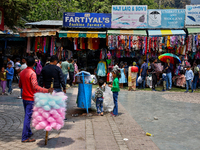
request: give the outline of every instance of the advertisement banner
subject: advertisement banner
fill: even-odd
[[[111,26],[111,14],[99,13],[79,13],[65,12],[63,16],[63,27],[80,28],[110,28]]]
[[[186,5],[186,16],[185,23],[186,27],[188,25],[200,25],[200,5]]]
[[[185,9],[153,9],[149,9],[148,12],[148,28],[184,28],[185,18]]]
[[[4,31],[4,12],[2,8],[0,8],[0,30]]]
[[[147,26],[147,5],[112,5],[112,13],[111,28],[146,28]]]

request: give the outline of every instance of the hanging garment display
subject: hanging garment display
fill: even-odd
[[[106,63],[105,61],[101,61],[98,63],[97,70],[97,76],[106,76],[107,72],[107,68]]]

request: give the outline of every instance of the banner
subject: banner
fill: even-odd
[[[186,16],[185,25],[200,25],[200,5],[186,5]]]
[[[4,31],[4,12],[2,8],[0,8],[0,30]]]
[[[146,28],[147,26],[147,5],[112,5],[112,13],[111,28]]]
[[[111,26],[111,14],[99,13],[77,13],[65,12],[63,16],[63,27],[80,28],[110,28]]]
[[[185,9],[149,9],[148,12],[148,28],[184,28],[185,13]]]

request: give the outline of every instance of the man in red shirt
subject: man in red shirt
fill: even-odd
[[[35,139],[33,139],[29,138],[33,135],[31,130],[30,125],[32,115],[32,111],[34,102],[34,95],[36,92],[40,92],[44,93],[53,92],[53,90],[52,88],[48,89],[43,88],[38,85],[37,78],[35,71],[34,72],[33,68],[35,65],[35,60],[33,57],[29,56],[28,58],[27,56],[27,66],[29,66],[20,73],[19,87],[23,89],[22,96],[25,113],[24,123],[23,127],[22,136],[22,142],[35,142]]]

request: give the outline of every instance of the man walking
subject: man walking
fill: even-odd
[[[54,55],[52,56],[51,57],[49,65],[45,66],[42,70],[41,74],[40,83],[39,85],[42,87],[44,86],[46,88],[50,88],[52,80],[52,78],[54,79],[53,83],[54,87],[53,87],[56,92],[60,92],[62,91],[61,86],[62,85],[63,90],[66,94],[66,86],[63,75],[61,68],[57,66],[58,61],[58,57]]]
[[[46,89],[39,86],[37,81],[37,77],[35,72],[33,69],[33,68],[35,65],[35,60],[33,57],[29,56],[27,59],[27,66],[29,66],[20,73],[19,87],[23,90],[22,94],[24,109],[25,113],[24,122],[22,134],[22,142],[35,142],[35,139],[33,139],[29,138],[33,135],[31,130],[30,125],[31,120],[32,112],[34,101],[34,95],[36,92],[40,92],[44,93],[53,92],[53,90],[52,88]]]
[[[69,64],[67,60],[65,58],[64,60],[61,64],[62,71],[64,76],[65,86],[67,83],[67,78],[69,71]]]
[[[14,68],[14,63],[11,59],[11,57],[7,57],[7,66],[9,62],[11,63],[11,67]]]
[[[144,59],[144,61],[142,65],[140,70],[140,74],[142,79],[142,83],[140,84],[140,88],[142,88],[142,86],[145,90],[145,82],[147,74],[148,66],[148,65]]]
[[[172,86],[172,76],[173,66],[170,62],[170,59],[167,59],[167,64],[165,64],[165,67],[167,78],[166,86],[167,90],[171,90]]]

